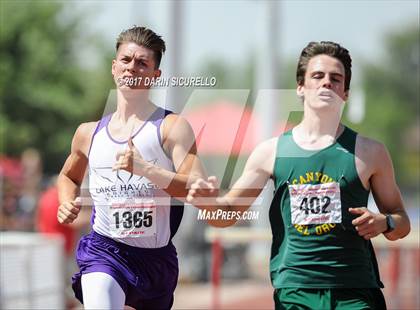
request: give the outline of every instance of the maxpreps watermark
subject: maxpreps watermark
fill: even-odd
[[[237,221],[241,220],[245,221],[254,220],[258,220],[259,216],[259,211],[250,210],[241,212],[237,211],[225,211],[220,209],[213,211],[204,210],[200,209],[198,213],[197,219],[200,220],[237,220]]]

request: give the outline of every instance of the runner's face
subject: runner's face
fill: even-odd
[[[304,102],[314,108],[320,108],[325,107],[339,103],[343,103],[347,98],[347,91],[345,91],[345,70],[341,61],[333,57],[325,55],[319,55],[310,59],[306,71],[304,84],[298,86],[297,91],[298,95],[304,97]]]
[[[145,89],[150,88],[150,83],[145,83],[145,80],[159,77],[161,73],[160,69],[155,69],[155,64],[154,51],[145,47],[137,45],[136,43],[130,42],[128,43],[124,43],[119,46],[116,57],[112,62],[112,74],[117,87],[122,90],[125,89]]]

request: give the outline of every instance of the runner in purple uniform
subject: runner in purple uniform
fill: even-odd
[[[63,167],[58,180],[60,204],[57,217],[60,223],[71,223],[76,219],[81,207],[77,198],[80,194],[80,188],[87,167],[89,172],[89,190],[93,201],[92,232],[82,238],[77,249],[77,262],[81,271],[73,276],[73,288],[76,296],[87,309],[123,309],[125,305],[140,309],[171,309],[178,276],[177,252],[171,241],[179,226],[183,212],[183,206],[174,206],[174,197],[181,199],[187,195],[188,184],[205,173],[197,156],[193,131],[188,123],[178,115],[154,105],[149,99],[150,80],[161,75],[159,68],[162,55],[165,51],[165,41],[151,30],[143,27],[134,27],[121,33],[117,39],[116,56],[112,63],[112,74],[117,87],[117,111],[103,117],[100,121],[81,124],[74,135],[70,154]]]

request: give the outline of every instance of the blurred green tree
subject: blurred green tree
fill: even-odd
[[[113,86],[109,68],[111,51],[103,48],[98,36],[89,35],[83,28],[83,19],[86,15],[69,8],[65,2],[1,1],[0,61],[0,153],[17,157],[25,148],[34,147],[40,151],[44,162],[44,168],[47,173],[57,173],[69,151],[73,133],[79,123],[99,118],[103,111],[104,104],[110,90]],[[96,53],[92,53],[92,47],[96,47]]]
[[[390,151],[395,168],[397,179],[400,185],[406,189],[415,191],[418,186],[420,170],[419,149],[420,138],[419,115],[420,98],[419,93],[420,86],[419,81],[420,55],[420,31],[418,23],[385,36],[384,57],[373,64],[364,65],[362,82],[366,99],[366,112],[365,119],[360,125],[351,125],[357,130],[384,143]]]

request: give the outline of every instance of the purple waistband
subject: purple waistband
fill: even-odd
[[[175,254],[176,256],[176,250],[171,240],[167,245],[163,247],[157,248],[143,248],[131,246],[117,241],[110,238],[102,235],[92,230],[91,233],[91,237],[98,240],[102,241],[119,248],[132,252],[133,254],[154,255],[162,255]]]

